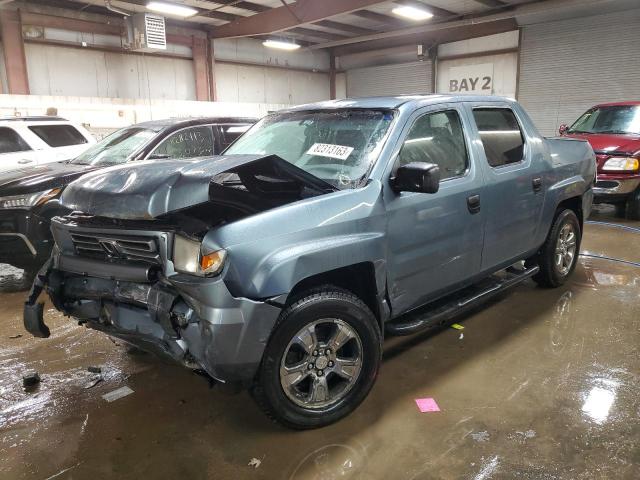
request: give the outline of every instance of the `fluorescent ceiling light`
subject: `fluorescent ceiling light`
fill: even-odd
[[[266,40],[262,42],[264,46],[269,48],[273,48],[285,50],[296,50],[300,48],[300,45],[292,42],[279,41],[275,40]]]
[[[198,10],[184,5],[162,2],[152,1],[146,4],[147,9],[155,12],[160,13],[182,17],[188,17],[196,15],[198,12]]]
[[[420,21],[429,19],[433,17],[432,13],[426,10],[419,8],[411,6],[398,6],[392,10],[392,13],[401,17],[416,21]]]

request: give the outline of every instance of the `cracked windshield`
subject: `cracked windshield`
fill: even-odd
[[[330,112],[294,112],[272,115],[262,120],[228,149],[225,153],[230,155],[239,154],[275,154],[294,165],[340,189],[355,188],[362,184],[379,154],[393,117],[393,112],[384,110],[342,110]]]

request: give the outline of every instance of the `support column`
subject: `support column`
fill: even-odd
[[[215,72],[215,54],[213,38],[209,32],[207,35],[207,64],[208,68],[209,96],[211,101],[217,101],[217,94]]]
[[[330,51],[330,69],[329,73],[330,89],[330,99],[332,100],[336,99],[336,61],[334,53]]]
[[[4,52],[4,56],[8,85],[8,94],[29,94],[29,86],[21,22],[19,11],[9,10],[0,10],[0,27],[2,30],[2,40]]]
[[[201,101],[209,101],[210,90],[209,83],[209,79],[207,63],[207,39],[199,37],[193,36],[192,50],[195,74],[196,100]]]

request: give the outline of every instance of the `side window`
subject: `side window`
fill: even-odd
[[[33,126],[29,126],[28,128],[52,148],[83,144],[87,143],[87,140],[77,129],[70,125],[37,125]]]
[[[507,108],[478,108],[473,110],[474,118],[478,128],[488,162],[491,167],[498,167],[522,161],[524,153],[524,138],[522,132],[515,116],[512,110]]]
[[[24,151],[28,151],[32,149],[29,146],[18,133],[14,130],[10,128],[6,127],[0,127],[0,154],[17,152]]]
[[[151,156],[158,158],[190,158],[202,156],[209,156],[214,154],[214,145],[213,132],[211,126],[200,126],[181,130],[171,135],[166,139],[152,152]]]
[[[236,125],[220,125],[219,127],[220,135],[222,142],[220,151],[224,150],[251,127],[251,125],[245,124],[240,124]]]
[[[399,166],[414,162],[420,162],[437,164],[440,169],[441,179],[451,178],[464,174],[468,166],[468,157],[461,120],[456,110],[449,110],[422,115],[416,120],[405,139],[399,155]]]

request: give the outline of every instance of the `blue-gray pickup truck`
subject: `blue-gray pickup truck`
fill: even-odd
[[[94,329],[173,359],[220,382],[248,387],[267,415],[291,428],[312,428],[330,424],[354,410],[372,388],[381,361],[383,336],[409,334],[442,325],[495,294],[530,277],[545,288],[562,285],[576,266],[584,220],[590,212],[596,164],[593,151],[586,141],[565,138],[543,139],[519,103],[503,98],[429,95],[328,101],[267,115],[219,156],[186,160],[163,160],[109,168],[84,175],[66,188],[60,202],[74,212],[51,221],[55,246],[51,257],[38,274],[24,307],[24,327],[37,337],[49,336],[38,297],[45,289],[55,308]]]

